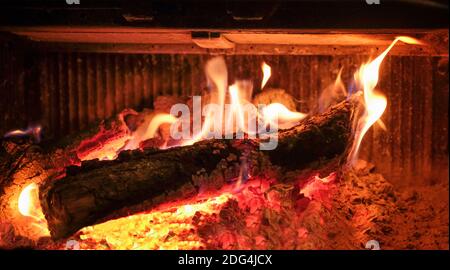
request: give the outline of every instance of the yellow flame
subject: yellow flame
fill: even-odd
[[[22,216],[32,218],[32,221],[25,224],[30,227],[29,235],[48,236],[49,233],[46,221],[40,205],[39,200],[38,187],[36,183],[32,183],[23,188],[18,198],[18,211]]]
[[[21,192],[18,199],[18,209],[20,213],[24,216],[32,217],[33,197],[33,193],[37,192],[38,186],[34,183],[30,183],[32,184],[27,185]]]
[[[145,133],[144,137],[144,141],[145,139],[154,138],[159,128],[162,124],[172,124],[176,122],[177,118],[170,114],[158,114],[153,118],[148,127]]]
[[[264,62],[263,62],[261,67],[263,72],[263,79],[261,84],[261,88],[262,90],[271,76],[271,67],[267,64]]]
[[[384,128],[384,124],[381,122],[380,118],[384,112],[387,106],[387,100],[385,96],[375,91],[379,77],[379,69],[384,59],[389,52],[398,41],[401,41],[408,44],[422,44],[420,41],[410,37],[400,36],[393,41],[387,49],[371,62],[362,65],[355,75],[355,76],[363,88],[363,92],[365,111],[365,115],[361,118],[357,128],[356,143],[352,150],[350,157],[352,162],[355,161],[363,138],[368,130],[375,122],[379,121],[380,125]]]
[[[133,150],[139,148],[140,143],[144,141],[155,137],[160,127],[164,124],[171,124],[176,123],[178,119],[174,116],[170,114],[166,113],[160,113],[151,116],[151,120],[145,124],[147,126],[140,126],[136,131],[132,133],[124,149],[127,150]]]

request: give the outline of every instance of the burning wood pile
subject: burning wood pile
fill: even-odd
[[[368,219],[398,211],[392,187],[379,175],[368,177],[370,166],[357,163],[358,149],[367,130],[378,121],[386,106],[386,98],[374,91],[378,81],[378,71],[383,59],[396,42],[417,43],[413,38],[399,37],[379,56],[359,69],[354,77],[358,90],[348,94],[338,76],[334,85],[324,91],[314,111],[308,114],[297,112],[294,99],[281,89],[263,89],[270,76],[270,66],[263,64],[264,79],[261,84],[261,92],[253,97],[251,82],[239,81],[228,87],[227,69],[223,58],[214,58],[204,67],[212,90],[201,97],[158,97],[152,110],[138,112],[128,109],[92,129],[56,142],[40,142],[40,127],[6,134],[1,155],[0,202],[0,246],[8,248],[26,247],[46,249],[67,249],[67,239],[76,239],[83,249],[282,249],[361,248],[375,234],[390,230]],[[376,200],[383,200],[382,206],[369,209],[365,215],[351,207],[360,197],[354,198],[352,184]],[[362,183],[364,177],[376,180],[376,186]]]

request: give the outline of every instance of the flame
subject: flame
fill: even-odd
[[[211,103],[218,103],[221,109],[219,116],[219,119],[223,119],[223,110],[225,102],[225,97],[227,88],[228,80],[228,74],[226,64],[222,57],[216,57],[208,61],[206,65],[205,72],[209,80],[212,81],[217,89],[217,94],[216,99]]]
[[[222,57],[215,57],[208,61],[205,66],[205,73],[209,82],[212,83],[211,89],[212,89],[210,97],[209,104],[216,104],[220,107],[217,116],[213,110],[208,110],[204,120],[200,127],[196,126],[195,121],[193,128],[193,135],[192,139],[186,141],[181,145],[190,145],[204,139],[213,129],[215,133],[217,128],[223,129],[222,122],[216,124],[216,120],[223,121],[224,119],[224,114],[225,100],[228,83],[228,73],[225,61]],[[199,116],[194,114],[193,118],[201,118],[202,111]]]
[[[213,134],[222,136],[236,132],[244,132],[251,135],[255,135],[257,131],[256,124],[257,118],[265,123],[274,123],[279,116],[282,128],[289,128],[305,117],[302,113],[290,111],[283,104],[271,104],[259,115],[257,109],[250,110],[245,106],[253,104],[249,101],[252,97],[253,84],[249,81],[237,81],[232,85],[228,86],[228,78],[227,67],[223,57],[216,57],[209,60],[205,66],[205,73],[211,91],[209,95],[208,105],[217,105],[218,110],[208,110],[204,108],[199,114],[193,113],[194,118],[191,139],[185,139],[178,141],[172,141],[169,147],[190,145],[209,137]],[[129,130],[124,120],[124,113],[121,113],[119,131],[110,133],[106,131],[101,132],[93,138],[84,141],[77,152],[79,159],[83,161],[97,158],[101,160],[111,160],[116,158],[121,151],[138,149],[143,141],[162,135],[165,142],[159,148],[166,148],[168,138],[159,133],[164,125],[173,125],[180,119],[168,113],[151,114],[144,116],[142,123],[133,131]],[[266,84],[271,75],[271,67],[263,61],[262,66],[264,75],[262,87]],[[133,110],[132,115],[138,115]],[[229,100],[229,104],[225,104],[226,100]],[[231,126],[233,130],[226,129]],[[199,126],[195,122],[200,122]]]
[[[263,73],[263,79],[261,84],[261,88],[262,90],[271,76],[271,67],[267,64],[264,61],[261,66]]]
[[[31,183],[24,187],[20,193],[18,199],[18,210],[21,215],[32,219],[31,223],[30,221],[25,223],[34,227],[30,230],[32,230],[34,234],[41,236],[48,236],[49,232],[47,226],[46,220],[39,202],[38,187],[36,183]]]
[[[14,137],[18,137],[29,136],[33,137],[36,142],[40,142],[41,138],[41,133],[42,129],[41,126],[37,125],[38,126],[31,126],[26,129],[20,129],[14,130],[7,132],[4,136],[4,138]]]
[[[157,135],[158,131],[162,125],[167,124],[171,124],[176,123],[178,119],[172,115],[167,113],[159,113],[155,115],[151,115],[151,119],[148,125],[141,125],[132,135],[131,133],[130,139],[127,144],[123,150],[133,150],[139,148],[140,143],[146,140],[153,138]]]
[[[348,95],[348,94],[342,81],[341,77],[342,71],[342,67],[339,71],[335,81],[333,84],[325,88],[322,92],[318,100],[318,110],[320,113],[324,112],[331,106],[345,99]]]
[[[218,104],[221,108],[219,118],[220,121],[222,118],[226,127],[232,126],[234,119],[236,120],[236,126],[231,132],[237,132],[241,131],[254,136],[256,132],[256,123],[250,121],[258,119],[268,124],[274,124],[278,119],[281,123],[280,128],[288,128],[298,123],[301,119],[305,118],[306,114],[292,111],[286,108],[283,104],[277,103],[270,104],[266,107],[258,115],[257,108],[253,111],[246,105],[251,105],[250,99],[252,90],[251,84],[247,81],[237,81],[228,87],[228,91],[225,92],[227,84],[227,75],[226,66],[222,57],[220,61],[216,58],[214,58],[206,64],[206,73],[208,77],[216,86],[216,94],[212,96],[210,103]],[[194,135],[194,139],[184,144],[191,144],[200,140],[212,129],[217,120],[212,114],[207,114],[204,121],[200,132]],[[261,65],[263,73],[263,78],[261,88],[263,88],[271,76],[271,67],[264,62]],[[228,93],[230,104],[225,104],[225,93]]]
[[[229,87],[229,92],[231,103],[230,109],[228,113],[227,122],[228,126],[229,124],[230,126],[233,121],[234,116],[236,116],[237,128],[238,130],[234,130],[236,133],[239,129],[240,130],[246,130],[245,125],[245,117],[242,106],[242,100],[239,95],[240,93],[237,85],[235,84],[234,84]]]
[[[37,189],[37,185],[34,183],[30,183],[32,184],[27,185],[21,192],[18,199],[18,209],[20,213],[24,216],[26,216],[31,217],[32,215],[33,199],[33,195],[32,195]]]
[[[380,118],[384,112],[387,106],[387,98],[382,94],[375,91],[378,81],[380,67],[384,59],[389,52],[398,41],[401,41],[408,44],[422,44],[420,41],[410,37],[400,36],[393,41],[387,49],[371,62],[362,65],[355,75],[357,82],[362,85],[365,110],[364,114],[358,121],[357,128],[357,132],[354,145],[351,150],[349,157],[351,163],[355,162],[363,137],[374,123],[378,121],[382,127],[385,127]]]
[[[176,122],[177,118],[169,114],[157,114],[152,120],[148,127],[144,136],[144,139],[151,138],[155,137],[156,133],[161,125],[166,124],[172,124]]]
[[[227,104],[225,112],[225,133],[244,132],[253,136],[257,133],[256,124],[257,110],[255,106],[248,100],[251,98],[251,94],[253,86],[249,81],[238,81],[232,85],[228,87],[228,92],[230,99],[230,104]],[[237,125],[233,126],[235,118]]]
[[[248,123],[248,114],[253,112],[246,110],[246,105],[254,105],[249,101],[252,92],[253,84],[249,81],[237,81],[232,85],[228,86],[228,78],[226,65],[224,59],[219,56],[208,61],[205,67],[205,73],[210,83],[212,83],[209,104],[217,104],[220,108],[218,117],[209,111],[205,115],[200,127],[197,131],[193,128],[194,133],[192,140],[183,140],[170,146],[189,145],[204,139],[209,132],[217,127],[217,118],[224,121],[225,125],[232,123],[236,118],[236,126],[233,132],[242,131],[248,134],[255,134],[257,128]],[[82,142],[77,152],[79,158],[83,161],[97,158],[111,160],[116,159],[120,151],[138,149],[142,141],[156,137],[161,126],[167,124],[173,124],[179,120],[173,115],[165,113],[151,114],[144,116],[142,123],[132,133],[127,127],[124,118],[126,112],[122,112],[119,116],[119,123],[114,132],[110,132],[104,128],[93,137]],[[306,116],[305,114],[289,110],[283,104],[273,103],[263,109],[259,114],[255,107],[254,117],[272,126],[279,117],[281,128],[288,128],[296,124]],[[234,186],[234,191],[239,190],[250,176],[244,160],[241,165],[241,172],[238,180]],[[270,67],[263,62],[263,69],[266,83],[270,76]],[[22,209],[31,203],[25,201],[29,192],[25,188],[21,205]],[[191,206],[186,206],[183,212],[189,213],[193,211]],[[230,105],[225,103],[228,94]],[[133,110],[131,115],[138,115]],[[166,144],[159,148],[167,148]],[[225,114],[226,105],[228,109]]]
[[[286,129],[291,127],[297,124],[300,120],[304,119],[307,115],[303,113],[291,111],[282,104],[280,103],[272,103],[262,109],[262,119],[268,124],[277,124],[282,129]]]

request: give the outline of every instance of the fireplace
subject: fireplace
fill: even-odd
[[[432,1],[426,5],[397,2],[368,5],[365,1],[325,2],[219,2],[213,9],[210,3],[171,3],[138,1],[134,7],[123,1],[81,3],[69,5],[63,1],[7,3],[1,8],[0,47],[1,68],[0,131],[0,248],[67,249],[448,249],[448,3]],[[275,135],[277,144],[270,149],[262,149]]]

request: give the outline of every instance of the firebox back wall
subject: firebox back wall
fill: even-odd
[[[112,116],[125,108],[141,109],[145,107],[152,107],[154,97],[161,95],[189,95],[198,94],[207,86],[202,66],[212,56],[204,55],[122,54],[29,52],[13,48],[8,42],[0,45],[1,76],[0,89],[2,96],[0,103],[0,132],[4,133],[10,129],[23,128],[32,123],[40,123],[43,127],[45,139],[56,138],[85,129],[102,119]],[[375,163],[378,170],[393,182],[400,185],[405,184],[432,183],[438,181],[448,181],[448,57],[402,56],[388,56],[382,66],[378,88],[388,97],[388,107],[382,119],[388,129],[384,131],[376,124],[364,139],[361,157]],[[261,78],[260,63],[265,60],[272,68],[272,76],[266,87],[277,87],[285,89],[299,101],[298,109],[305,113],[316,102],[321,90],[334,81],[339,70],[343,66],[342,79],[348,87],[359,64],[368,60],[369,55],[318,55],[310,56],[288,55],[240,55],[226,57],[230,80],[252,78],[257,92]]]

